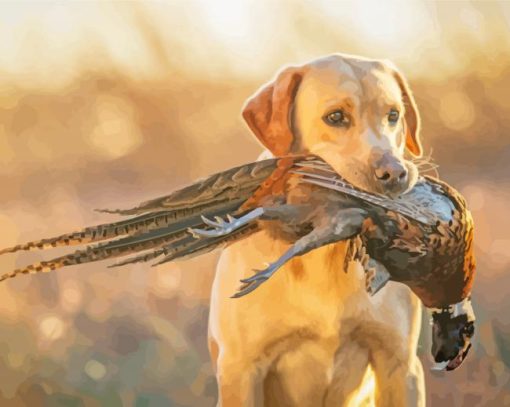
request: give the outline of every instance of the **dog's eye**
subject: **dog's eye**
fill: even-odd
[[[388,114],[388,122],[391,124],[395,124],[398,122],[400,115],[399,111],[398,111],[395,109],[391,109],[389,113]]]
[[[347,126],[351,123],[350,122],[348,118],[342,110],[336,110],[334,111],[329,113],[324,117],[324,121],[329,125],[337,127],[343,126]]]

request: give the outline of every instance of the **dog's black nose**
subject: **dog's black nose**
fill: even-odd
[[[374,170],[376,179],[386,188],[387,187],[391,189],[400,187],[407,182],[408,171],[407,170],[402,162],[391,154],[385,153],[376,165],[375,170]]]
[[[395,181],[400,182],[400,180],[404,180],[407,176],[407,170],[400,166],[396,166],[389,168],[390,167],[379,168],[375,170],[376,177],[383,182],[390,183]]]

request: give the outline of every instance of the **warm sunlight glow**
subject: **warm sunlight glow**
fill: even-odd
[[[369,367],[366,372],[361,385],[352,398],[349,402],[349,407],[375,407],[375,376],[373,371],[371,367]]]
[[[486,27],[486,22],[474,5],[463,4],[455,15],[444,5],[424,2],[396,0],[391,1],[337,2],[322,0],[314,4],[296,1],[287,3],[223,0],[212,2],[205,0],[193,0],[188,2],[174,2],[171,7],[162,3],[138,3],[132,8],[128,3],[39,3],[10,3],[2,7],[9,10],[0,15],[0,36],[11,40],[0,42],[0,64],[5,72],[23,79],[28,84],[35,83],[49,87],[70,81],[78,73],[76,68],[84,64],[91,68],[101,68],[113,63],[134,75],[146,77],[168,74],[168,61],[184,70],[198,71],[210,77],[224,78],[227,73],[250,77],[267,75],[268,65],[303,61],[317,56],[318,46],[334,52],[356,50],[377,57],[391,58],[407,71],[428,75],[438,75],[445,69],[458,69],[469,63],[462,48],[453,47],[436,27],[445,21],[451,21],[446,30],[455,36],[458,30],[471,29],[466,42],[488,43],[495,40],[476,27]],[[500,21],[492,23],[495,33],[507,25],[510,18],[510,6],[501,5]],[[428,53],[439,51],[443,56],[439,62],[426,59]],[[161,37],[144,37],[144,32],[155,28]],[[503,48],[506,38],[500,36],[496,38]],[[356,32],[347,40],[342,32]],[[56,66],[60,66],[59,75],[52,75]],[[175,51],[186,50],[176,58]],[[320,26],[315,18],[320,15]]]
[[[207,27],[213,36],[217,39],[225,42],[225,44],[233,48],[241,47],[248,44],[253,30],[253,19],[250,18],[250,10],[255,6],[254,2],[245,3],[234,0],[224,0],[212,2],[207,0],[196,0],[193,4],[196,8],[199,15],[202,14],[205,18]]]
[[[510,247],[510,141],[510,1],[348,0],[283,0],[61,1],[0,1],[0,250],[33,240],[62,236],[57,247],[0,254],[1,274],[55,258],[45,265],[71,265],[62,270],[21,276],[0,283],[0,405],[178,405],[211,407],[217,405],[220,364],[230,358],[234,368],[251,365],[256,353],[276,341],[275,357],[292,350],[270,374],[266,393],[288,387],[296,404],[320,405],[323,400],[350,393],[340,404],[355,407],[374,407],[377,398],[394,400],[392,391],[412,391],[415,398],[426,392],[427,403],[436,407],[459,405],[510,405]],[[257,292],[250,311],[229,297],[239,288],[239,273],[252,273],[251,267],[238,271],[237,248],[220,256],[221,247],[192,259],[150,266],[164,257],[113,268],[107,267],[163,247],[168,254],[201,248],[185,231],[172,235],[169,229],[198,226],[198,210],[209,216],[208,204],[173,212],[168,206],[153,223],[150,213],[140,213],[139,224],[117,214],[94,212],[94,208],[129,208],[180,189],[209,175],[255,161],[263,149],[242,115],[246,101],[288,66],[301,66],[336,52],[389,60],[399,68],[416,100],[424,157],[412,158],[423,175],[439,176],[464,194],[476,224],[474,246],[479,265],[472,300],[478,316],[474,345],[463,367],[452,373],[431,373],[433,335],[425,317],[417,348],[414,341],[406,341],[406,349],[421,359],[427,388],[417,376],[414,389],[398,386],[402,369],[395,370],[384,387],[372,369],[353,371],[343,362],[323,371],[307,371],[314,361],[330,360],[333,343],[315,355],[312,337],[323,338],[331,327],[330,309],[341,311],[337,334],[346,341],[353,340],[355,328],[370,310],[350,292],[364,287],[349,275],[344,297],[320,283],[310,296],[302,295],[290,314],[283,302],[291,302],[294,276],[303,287],[319,278],[303,263],[300,275],[276,277],[292,286],[282,298],[282,309],[257,302]],[[263,104],[254,103],[256,117],[271,119],[283,111],[284,127],[290,126],[295,147],[301,147],[300,118],[286,113],[316,81],[332,99],[345,98],[341,80],[345,73],[359,78],[363,90],[353,103],[354,117],[366,116],[374,127],[380,114],[368,108],[364,97],[384,100],[375,81],[367,82],[359,69],[345,65],[330,84],[329,73],[303,69],[266,88]],[[256,267],[277,259],[266,248],[267,240],[247,234],[248,257],[260,255]],[[244,189],[227,189],[228,201],[207,200],[215,208],[237,204],[234,194],[248,194],[255,181]],[[334,380],[326,391],[290,385],[323,378]],[[347,138],[359,147],[360,126],[356,121]],[[88,226],[116,223],[120,225],[67,235]],[[416,337],[419,319],[402,321]],[[321,105],[306,113],[320,121]],[[197,189],[191,188],[179,196],[184,203]],[[402,129],[411,123],[409,113],[401,116]],[[270,122],[270,136],[279,137],[279,129]],[[291,326],[312,328],[293,335]],[[324,320],[308,320],[323,309]],[[218,304],[223,296],[227,302],[226,314]],[[378,339],[366,338],[378,353]],[[330,139],[341,147],[346,137]],[[323,261],[311,253],[311,262]],[[314,302],[313,294],[326,296]],[[398,338],[388,332],[387,341]],[[278,342],[289,334],[290,342]]]

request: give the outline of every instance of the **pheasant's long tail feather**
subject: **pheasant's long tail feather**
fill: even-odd
[[[110,268],[120,267],[125,265],[139,263],[143,262],[147,262],[163,255],[165,250],[161,247],[156,247],[151,252],[150,250],[145,252],[140,255],[134,256],[118,262],[107,267]]]
[[[165,248],[163,253],[165,257],[153,265],[158,265],[178,259],[191,258],[211,251],[226,244],[231,243],[252,234],[259,230],[259,226],[257,222],[253,222],[243,226],[231,233],[220,237],[202,238],[191,240],[185,238],[175,242]]]
[[[170,252],[176,247],[182,248],[186,248],[198,241],[191,232],[187,232],[177,238],[173,243],[168,244],[168,242],[162,242],[154,247],[152,251],[148,251],[140,255],[132,257],[126,259],[109,266],[109,268],[118,267],[130,264],[141,262],[147,262],[151,260],[155,259]]]
[[[0,281],[22,274],[43,272],[50,271],[67,266],[99,261],[123,256],[165,246],[172,242],[188,237],[194,239],[188,229],[194,227],[205,227],[201,218],[198,214],[193,217],[184,219],[169,226],[122,238],[90,246],[82,250],[78,250],[72,253],[47,261],[42,261],[0,276]],[[224,216],[232,211],[236,210],[240,204],[236,203],[213,213],[220,216]]]
[[[141,251],[145,251],[155,246],[168,243],[184,236],[188,233],[185,229],[177,232],[166,230],[166,233],[159,231],[158,236],[150,232],[140,236],[124,238],[103,244],[93,246],[83,250],[78,250],[72,253],[47,261],[41,261],[13,271],[0,276],[0,281],[17,276],[17,275],[30,273],[49,272],[67,266],[75,265],[109,259]]]
[[[163,260],[154,265],[165,263],[178,258],[191,257],[208,252],[253,233],[259,229],[258,224],[254,222],[246,225],[228,235],[217,238],[196,238],[186,230],[166,234],[160,231],[156,236],[153,232],[148,234],[153,236],[142,236],[135,238],[131,237],[117,240],[110,243],[99,245],[82,250],[47,261],[42,261],[13,271],[0,276],[0,282],[23,274],[49,272],[63,267],[93,262],[123,256],[134,252],[145,251],[151,248],[159,247],[152,252],[126,260],[112,266],[118,266],[139,261],[149,261],[164,254]]]
[[[240,206],[247,198],[242,193],[240,199],[224,200],[219,200],[215,202],[189,208],[180,208],[175,210],[150,213],[146,214],[130,219],[108,224],[102,224],[97,226],[84,228],[83,230],[66,234],[51,238],[47,238],[26,243],[0,250],[0,254],[11,253],[23,250],[46,249],[64,246],[71,246],[103,241],[122,236],[131,236],[141,234],[149,231],[172,226],[201,214],[210,213],[214,214],[226,207],[231,210]]]
[[[139,215],[133,218],[112,223],[108,223],[82,229],[82,230],[54,237],[37,240],[0,250],[0,254],[11,253],[23,250],[45,249],[63,246],[70,246],[102,241],[128,235],[135,235],[168,226],[198,214],[215,213],[226,207],[239,206],[248,199],[259,186],[261,182],[269,176],[278,165],[279,159],[271,159],[248,164],[215,174],[167,196],[146,202],[133,209],[123,210],[105,211],[127,215]]]
[[[258,223],[254,222],[246,225],[227,235],[217,238],[197,238],[192,235],[188,235],[168,245],[163,244],[151,251],[148,251],[140,255],[128,258],[109,266],[109,268],[124,266],[124,265],[150,261],[164,255],[164,259],[153,265],[158,265],[176,259],[189,258],[209,252],[228,243],[235,241],[259,230]]]
[[[0,254],[11,253],[22,250],[45,249],[53,248],[63,246],[70,246],[102,241],[121,236],[138,234],[155,228],[167,226],[181,217],[187,216],[185,214],[167,211],[155,214],[148,214],[124,221],[84,228],[83,230],[62,235],[55,237],[33,241],[23,244],[17,245],[13,247],[1,250]]]

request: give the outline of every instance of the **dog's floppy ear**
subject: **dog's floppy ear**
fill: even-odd
[[[300,67],[290,67],[283,70],[274,81],[264,86],[253,96],[248,100],[243,109],[242,115],[249,127],[261,143],[276,156],[286,155],[290,152],[294,139],[291,120],[293,102],[304,73],[304,69]]]
[[[395,69],[393,69],[393,74],[401,90],[405,109],[405,114],[404,118],[405,122],[406,140],[406,147],[414,156],[418,157],[422,156],[422,147],[420,139],[420,116],[414,98],[407,82],[404,78],[402,74]]]

